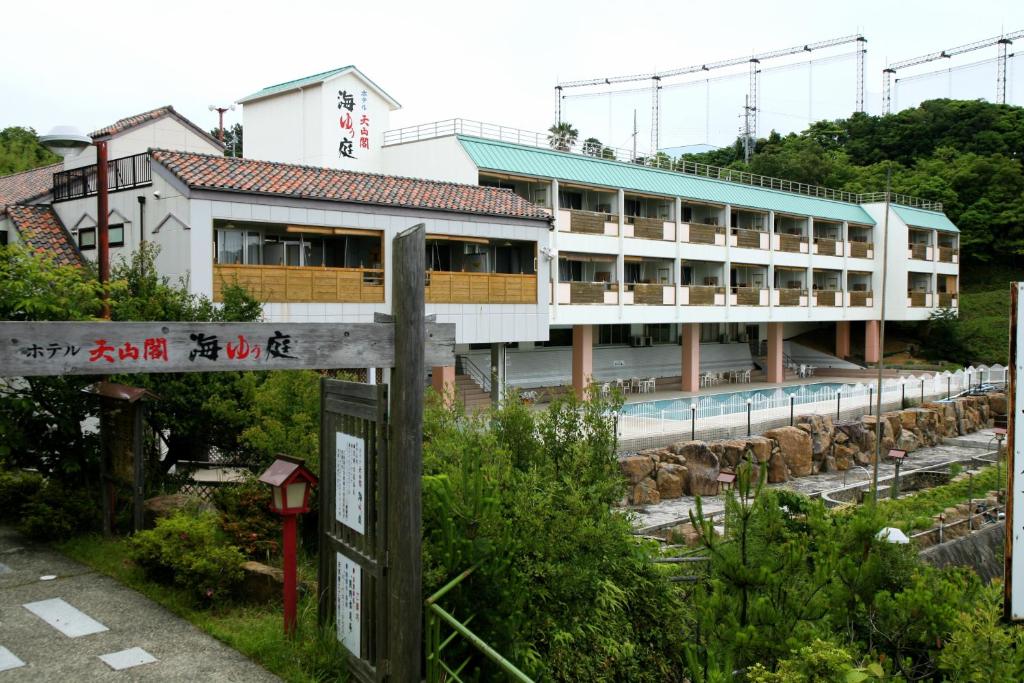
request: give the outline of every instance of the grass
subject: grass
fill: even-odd
[[[187,592],[175,587],[154,583],[129,559],[129,540],[90,535],[78,537],[57,545],[57,549],[68,556],[134,589],[255,661],[284,680],[295,683],[315,683],[347,680],[344,671],[344,658],[331,630],[323,631],[318,627],[316,603],[312,596],[301,597],[298,607],[298,627],[295,639],[286,639],[283,633],[283,613],[278,605],[249,606],[234,604],[221,604],[208,609],[198,609]]]
[[[981,498],[989,491],[1001,487],[1000,476],[1005,474],[1005,469],[988,466],[975,472],[971,481],[967,479],[919,491],[912,495],[894,500],[884,498],[878,502],[879,507],[894,521],[893,525],[906,531],[912,528],[929,528],[932,524],[931,517],[944,511],[945,509],[967,501],[969,497]]]

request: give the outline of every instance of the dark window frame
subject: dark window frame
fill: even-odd
[[[79,228],[77,237],[78,245],[80,251],[92,250],[97,248],[97,228],[93,227],[87,228]],[[84,233],[92,234],[92,244],[83,244],[82,239]]]

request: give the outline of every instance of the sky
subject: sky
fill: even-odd
[[[866,100],[869,113],[880,111],[881,68],[892,62],[1024,29],[1024,1],[1015,0],[893,0],[757,2],[622,1],[414,2],[370,2],[291,0],[287,2],[162,2],[108,0],[98,3],[60,2],[4,4],[0,33],[5,55],[0,71],[0,126],[27,125],[42,133],[61,123],[89,131],[126,116],[167,104],[208,130],[218,122],[209,104],[225,106],[262,87],[353,63],[404,106],[391,116],[391,128],[457,117],[543,131],[554,121],[557,82],[648,72],[737,57],[860,33],[867,37]],[[807,57],[763,63],[759,132],[802,129],[808,120],[849,115],[853,108],[855,85],[852,45],[819,54],[833,58],[807,64]],[[661,146],[705,143],[727,144],[739,129],[747,80],[745,66],[708,82],[664,81]],[[566,97],[564,115],[586,135],[594,135],[614,146],[631,146],[633,109],[637,109],[638,148],[650,147],[650,91],[617,96]],[[931,97],[994,97],[995,66],[990,62],[958,68],[995,57],[995,48],[985,48],[961,59],[908,71],[896,94],[900,107]],[[1011,59],[1011,101],[1024,106],[1024,49],[1018,66]],[[242,121],[241,108],[226,115],[226,125]],[[912,78],[916,74],[952,67],[953,71]]]

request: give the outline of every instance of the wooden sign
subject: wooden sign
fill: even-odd
[[[395,351],[394,323],[216,323],[194,322],[0,322],[0,376],[102,375],[136,373],[208,372],[246,370],[326,369],[394,366]],[[452,365],[456,326],[450,324],[426,323],[424,345],[426,366]]]

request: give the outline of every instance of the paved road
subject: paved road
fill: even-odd
[[[130,588],[46,548],[26,544],[10,528],[0,527],[0,683],[11,681],[55,682],[82,681],[201,681],[261,683],[280,680],[233,649],[202,632]],[[116,670],[99,657],[123,652],[123,656],[111,660],[115,665],[130,664],[128,668]],[[39,580],[45,575],[56,575],[54,580]]]
[[[994,448],[994,435],[991,428],[956,438],[947,438],[942,445],[918,450],[909,455],[900,471],[905,472],[982,455]],[[688,512],[695,507],[695,498],[690,495],[675,499],[671,499],[652,505],[632,509],[634,527],[641,531],[668,524],[688,521]],[[845,472],[831,472],[793,479],[785,483],[769,485],[797,491],[809,495],[870,480],[871,472],[859,466]],[[702,498],[702,507],[706,514],[724,509],[724,496],[707,496]],[[893,475],[895,467],[887,460],[879,465],[879,477],[882,482]]]

